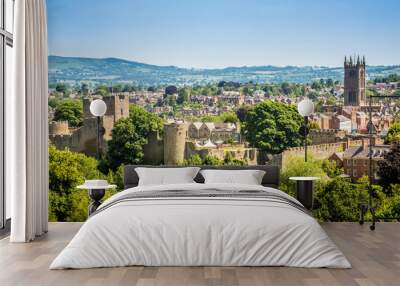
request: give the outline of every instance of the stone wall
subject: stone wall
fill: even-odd
[[[315,145],[308,146],[307,151],[308,149],[308,155],[310,155],[317,159],[328,159],[333,153],[338,152],[344,152],[348,147],[355,146],[362,146],[362,140],[347,140],[349,141],[335,143]],[[294,156],[304,156],[304,147],[292,147],[294,148],[289,148],[281,153],[271,156],[270,159],[269,164],[276,165],[281,168],[285,168],[288,163],[288,159]]]
[[[68,128],[68,122],[51,122],[49,125],[49,138],[58,149],[63,149],[67,148],[75,152],[81,152],[94,157],[97,153],[97,118],[90,113],[90,104],[93,99],[84,98],[83,101],[83,123],[81,127],[74,129]],[[104,128],[104,134],[101,139],[100,144],[100,148],[104,154],[107,150],[107,141],[111,140],[112,136],[112,130],[115,124],[119,119],[129,117],[129,97],[124,95],[122,96],[108,96],[103,98],[107,106],[106,114],[100,118],[100,128]],[[68,133],[66,130],[67,127]]]
[[[188,127],[186,123],[173,123],[165,125],[164,126],[164,165],[176,165],[183,162],[185,158],[185,154],[187,133]]]
[[[145,145],[143,147],[144,156],[143,161],[144,164],[155,165],[159,165],[163,164],[164,158],[164,140],[160,139],[157,132],[151,132],[148,137],[148,143]]]
[[[68,121],[57,121],[55,122],[51,122],[49,125],[49,134],[52,135],[66,135],[70,134],[69,128]]]
[[[81,152],[94,157],[97,153],[97,122],[96,118],[89,118],[84,121],[85,123],[83,126],[74,130],[69,134],[64,134],[50,135],[49,137],[53,144],[59,149],[63,149],[67,148],[75,152]],[[101,142],[101,147],[103,148],[103,152],[105,152],[104,148],[106,144],[104,138]]]
[[[311,129],[309,135],[309,137],[312,143],[310,144],[314,145],[327,144],[332,143],[336,143],[341,141],[345,141],[346,133],[346,132],[342,130],[330,129]]]

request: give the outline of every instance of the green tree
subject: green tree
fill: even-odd
[[[319,90],[324,86],[321,86],[321,82],[317,81],[315,81],[311,84],[311,88],[315,90]]]
[[[318,99],[319,95],[316,91],[311,91],[307,93],[307,97],[311,100],[314,101]]]
[[[376,216],[382,218],[399,218],[400,216],[400,184],[394,184],[390,186],[390,195],[379,195],[380,199],[378,207],[376,212]]]
[[[333,87],[334,85],[334,83],[332,79],[330,78],[329,77],[326,81],[326,86],[329,87]]]
[[[87,83],[82,83],[80,89],[81,94],[84,95],[88,95],[89,91],[89,87]]]
[[[325,173],[323,169],[321,160],[316,160],[313,156],[309,155],[306,163],[303,156],[291,156],[285,160],[285,164],[282,170],[280,178],[280,184],[279,189],[291,195],[295,196],[295,187],[294,183],[288,178],[299,176],[313,176],[321,178],[316,183],[316,189],[322,188],[321,186],[328,178],[327,174]]]
[[[129,118],[135,126],[139,132],[140,136],[147,138],[150,132],[159,132],[161,135],[163,128],[163,121],[160,117],[155,114],[148,112],[143,108],[137,105],[131,104],[129,108],[130,111]]]
[[[359,217],[359,207],[360,201],[367,196],[366,189],[361,190],[347,178],[337,177],[327,183],[327,185],[314,195],[315,200],[313,214],[317,219],[325,221],[357,221]]]
[[[206,155],[203,161],[203,165],[218,166],[223,165],[223,161],[214,156],[208,155]]]
[[[114,125],[112,132],[112,139],[108,143],[107,156],[107,160],[109,165],[113,170],[123,163],[128,164],[138,164],[141,162],[144,155],[143,150],[143,145],[147,144],[146,138],[142,137],[137,129],[137,128],[129,118],[121,119]]]
[[[225,123],[231,122],[229,123],[235,123],[239,122],[239,118],[237,116],[235,112],[225,112],[220,115],[220,120]]]
[[[168,86],[165,89],[165,94],[168,95],[172,95],[178,93],[178,90],[176,86],[172,85]]]
[[[172,107],[176,106],[176,97],[174,95],[170,95],[168,96],[167,97],[167,101],[169,106],[174,106]]]
[[[378,170],[377,172],[380,178],[380,183],[386,188],[391,184],[400,184],[400,141],[397,141],[391,144],[391,149],[388,153],[384,154],[384,160],[380,160],[378,163]]]
[[[246,119],[243,125],[244,135],[250,144],[253,146],[273,154],[279,153],[289,147],[301,146],[302,142],[301,136],[299,136],[299,128],[303,123],[303,119],[297,111],[295,106],[292,106],[281,103],[270,101],[264,101],[256,106],[247,113]]]
[[[231,152],[227,151],[228,152],[225,152],[224,160],[223,164],[226,165],[230,165],[243,166],[248,165],[247,161],[238,159],[235,158]]]
[[[387,135],[385,139],[385,143],[388,144],[396,141],[400,141],[400,122],[394,122],[396,123],[392,124],[388,131]]]
[[[69,100],[64,100],[58,103],[58,104],[55,109],[54,116],[54,120],[57,121],[68,121],[70,126],[80,126],[82,122],[83,109],[83,105],[81,100],[67,99]]]
[[[97,94],[103,96],[109,95],[110,93],[110,91],[108,87],[104,85],[100,85],[96,87],[95,92]]]
[[[112,92],[114,93],[118,93],[123,91],[124,87],[122,84],[118,83],[116,84],[111,86]]]
[[[239,122],[244,122],[246,119],[248,111],[250,107],[248,106],[244,106],[237,109],[236,114],[238,118],[241,121]]]
[[[69,87],[66,83],[60,82],[61,83],[57,83],[55,87],[55,90],[60,93],[63,93],[65,96],[69,94]]]
[[[211,115],[204,115],[206,116],[202,116],[200,120],[202,121],[200,122],[218,122],[220,121],[220,117],[219,116]]]
[[[318,123],[319,122],[314,121],[310,121],[308,125],[309,129],[320,129],[320,127]]]
[[[182,165],[187,166],[199,166],[203,164],[203,161],[200,155],[196,154],[194,155],[193,155],[182,163]]]
[[[341,175],[344,173],[343,169],[338,167],[336,163],[336,161],[324,160],[322,163],[322,168],[325,173],[331,178],[333,178]]]
[[[179,90],[178,96],[176,102],[178,104],[182,104],[190,101],[190,92],[188,88],[183,88]]]
[[[53,97],[49,97],[48,102],[48,106],[53,107],[51,108],[56,108],[59,103],[60,103],[60,99],[56,97],[52,96]]]
[[[143,145],[147,144],[147,139],[150,132],[162,132],[163,124],[162,120],[157,116],[144,110],[143,108],[135,105],[130,105],[130,114],[129,118],[121,119],[115,124],[112,133],[112,138],[108,143],[108,147],[106,159],[109,167],[114,170],[122,164],[138,164],[142,162],[144,154],[143,151]]]
[[[87,179],[105,178],[99,171],[98,172],[96,159],[92,158],[80,153],[72,152],[68,150],[57,150],[52,144],[49,147],[49,218],[53,221],[72,221],[73,216],[76,221],[78,218],[74,212],[82,213],[82,211],[76,209],[77,201],[78,201],[87,197],[87,193],[85,192],[80,196],[72,194],[78,191],[75,186],[82,184]],[[87,201],[83,207],[83,211],[87,212]],[[85,220],[86,216],[79,218],[80,221]]]
[[[288,82],[283,82],[281,85],[281,89],[284,94],[287,95],[291,92],[291,90],[290,86]]]

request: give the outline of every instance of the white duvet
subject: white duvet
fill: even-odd
[[[265,200],[240,198],[196,198],[183,199],[171,198],[152,199],[136,201],[125,201],[111,206],[88,219],[68,245],[51,264],[50,269],[106,267],[135,265],[156,266],[280,266],[350,268],[350,264],[341,252],[331,240],[315,219],[293,206]],[[203,190],[209,187],[230,190],[262,190],[282,194],[279,190],[252,185],[224,184],[198,184],[135,187],[121,192],[110,198],[108,202],[128,193],[153,190]]]

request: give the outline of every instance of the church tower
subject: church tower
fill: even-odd
[[[359,106],[364,105],[366,101],[365,98],[365,57],[363,57],[361,61],[359,56],[356,58],[358,59],[350,57],[349,60],[345,57],[344,64],[344,106]]]

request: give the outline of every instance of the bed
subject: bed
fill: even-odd
[[[92,216],[87,220],[73,239],[50,265],[50,269],[108,267],[140,265],[149,266],[272,266],[350,268],[350,264],[319,224],[297,200],[278,190],[279,178],[279,168],[272,166],[234,167],[230,166],[218,167],[220,169],[246,170],[253,169],[265,171],[260,185],[205,183],[203,177],[199,172],[192,183],[160,185],[138,186],[139,178],[135,170],[138,166],[127,165],[124,171],[125,190],[106,200]],[[218,168],[211,166],[204,166],[201,170]]]

